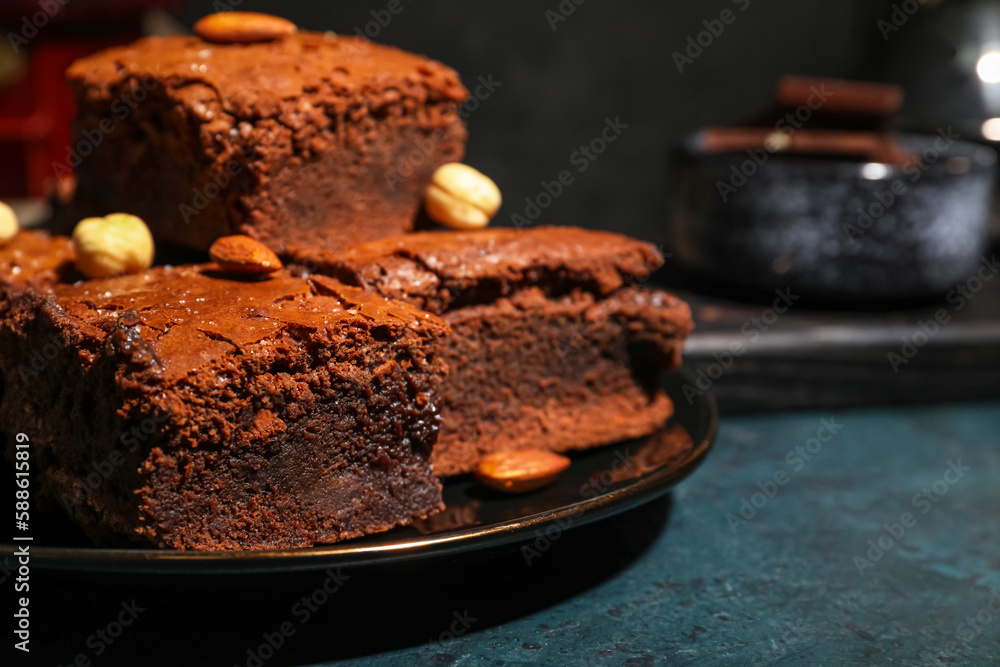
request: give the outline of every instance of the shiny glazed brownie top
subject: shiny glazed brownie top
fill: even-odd
[[[398,338],[408,329],[431,339],[447,333],[447,324],[404,303],[394,303],[320,275],[305,281],[282,271],[265,280],[247,280],[219,272],[214,264],[178,267],[159,267],[134,275],[57,285],[49,296],[25,295],[36,300],[68,338],[79,342],[81,350],[100,354],[101,345],[132,362],[136,371],[150,370],[163,379],[178,378],[207,365],[228,354],[280,354],[280,346],[294,345],[295,340],[311,339],[321,345],[353,344],[371,338],[373,329],[381,328],[381,338]],[[276,348],[269,352],[258,345],[273,341]],[[292,330],[291,338],[282,335]]]
[[[0,247],[0,287],[26,285],[38,289],[46,289],[58,282],[73,280],[77,278],[74,263],[75,253],[68,237],[50,235],[41,231],[24,230],[20,232],[9,244]]]
[[[549,226],[525,229],[495,228],[465,232],[420,232],[352,246],[341,252],[312,248],[292,248],[293,261],[311,272],[326,273],[350,284],[363,286],[389,298],[403,299],[437,313],[454,307],[487,302],[526,287],[539,287],[552,296],[579,287],[603,296],[625,286],[643,283],[664,262],[661,253],[651,244],[616,233],[561,226]]]
[[[446,100],[462,102],[468,94],[455,71],[436,61],[392,47],[375,44],[360,37],[301,31],[274,41],[245,44],[218,44],[192,36],[147,37],[126,46],[110,48],[75,61],[66,72],[71,83],[99,96],[105,96],[131,78],[149,89],[163,83],[172,88],[198,83],[211,87],[225,104],[227,112],[240,117],[273,115],[280,109],[282,101],[323,92],[324,87],[368,93],[372,90],[384,90],[385,103],[390,104],[399,99],[402,89],[413,95],[416,90],[424,103]]]

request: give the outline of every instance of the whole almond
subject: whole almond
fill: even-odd
[[[272,41],[295,33],[297,29],[295,24],[283,18],[263,13],[234,11],[227,11],[207,15],[193,25],[194,32],[205,40],[220,43],[248,43]]]
[[[479,460],[474,476],[482,484],[499,491],[510,493],[523,493],[540,488],[553,482],[570,464],[570,458],[545,450],[513,450],[492,453]]]
[[[235,235],[218,238],[209,249],[209,254],[212,260],[216,262],[222,270],[235,273],[256,274],[265,274],[277,271],[282,268],[282,264],[278,257],[268,247],[256,240],[244,235]]]

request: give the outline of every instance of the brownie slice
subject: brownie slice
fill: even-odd
[[[26,289],[47,290],[58,283],[72,280],[77,277],[74,261],[75,255],[71,242],[67,237],[53,236],[41,231],[22,230],[9,242],[0,246],[0,319],[4,318],[8,303],[5,297],[10,292]],[[36,346],[30,357],[20,359],[18,366],[29,372],[41,371],[47,366],[48,356],[55,353],[62,341],[58,339]],[[7,434],[0,427],[0,453],[6,450]],[[5,379],[0,367],[0,397],[4,395]],[[34,500],[44,502],[44,498],[36,496]],[[1,469],[0,474],[6,474],[11,471]],[[9,451],[13,463],[13,448]]]
[[[22,230],[8,243],[0,247],[0,319],[4,318],[9,307],[8,293],[31,289],[39,291],[48,291],[57,284],[76,280],[79,276],[74,264],[75,252],[69,238],[62,236],[53,236],[43,231]],[[42,345],[37,345],[30,356],[19,359],[18,368],[28,372],[40,372],[47,366],[48,358],[63,341],[58,337]],[[2,367],[0,367],[0,399],[4,393],[5,381]],[[5,435],[0,427],[0,449],[2,449]]]
[[[126,540],[176,549],[259,549],[309,546],[382,531],[441,509],[440,485],[431,470],[430,453],[438,431],[439,411],[432,395],[445,368],[437,349],[448,327],[438,318],[321,276],[306,280],[281,272],[263,281],[244,281],[212,271],[215,265],[154,268],[144,274],[55,286],[51,292],[13,291],[7,295],[7,313],[0,322],[0,369],[7,382],[0,403],[0,429],[30,434],[44,486],[97,543],[107,545]],[[54,339],[64,341],[41,372],[18,368],[37,346]]]
[[[43,231],[22,230],[7,244],[0,247],[0,297],[8,290],[28,287],[44,290],[60,282],[68,282],[76,279],[78,275],[74,265],[75,253],[69,238],[62,236],[53,236]]]
[[[65,166],[75,168],[78,182],[74,206],[77,218],[120,211],[143,217],[158,240],[204,250],[218,237],[239,232],[257,238],[279,253],[289,244],[360,242],[410,231],[433,171],[443,163],[462,160],[467,133],[458,108],[468,95],[454,70],[425,57],[345,36],[302,31],[269,43],[219,44],[188,36],[152,37],[77,60],[67,71],[79,108]]]
[[[682,345],[692,326],[689,307],[670,293],[640,286],[663,259],[652,245],[617,234],[567,227],[543,227],[521,230],[499,228],[472,232],[431,232],[412,234],[359,245],[340,252],[311,248],[293,248],[293,257],[306,271],[324,273],[388,298],[402,300],[443,317],[455,333],[444,342],[443,354],[451,370],[441,389],[443,427],[433,454],[435,473],[445,476],[471,471],[481,456],[497,450],[544,447],[558,452],[597,446],[651,433],[673,413],[672,403],[659,384],[660,372],[679,365]]]

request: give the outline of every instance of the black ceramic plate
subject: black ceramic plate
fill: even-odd
[[[337,566],[352,567],[439,556],[519,542],[529,542],[630,509],[663,494],[687,475],[702,461],[714,441],[718,420],[714,399],[707,393],[689,403],[680,388],[691,379],[679,372],[667,379],[665,386],[675,405],[675,415],[661,430],[647,437],[573,454],[571,466],[550,486],[524,495],[504,495],[484,489],[468,476],[451,479],[444,484],[445,511],[410,526],[332,545],[298,549],[266,551],[174,551],[139,549],[105,549],[90,547],[70,526],[51,516],[41,524],[30,545],[32,567],[77,572],[180,574],[184,575],[319,570]],[[1,544],[0,557],[11,555],[16,545]]]

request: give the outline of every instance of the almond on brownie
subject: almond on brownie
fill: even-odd
[[[298,31],[251,43],[211,41],[195,36],[150,37],[81,58],[66,72],[79,106],[66,167],[76,170],[77,188],[72,208],[78,218],[120,211],[145,219],[157,240],[204,250],[218,237],[245,233],[281,253],[287,244],[367,241],[411,230],[431,175],[439,165],[462,159],[467,133],[459,108],[468,95],[455,71],[431,59],[349,35]]]
[[[305,281],[281,270],[268,279],[240,279],[211,265],[160,267],[135,275],[56,285],[46,292],[26,288],[7,292],[0,322],[0,374],[6,384],[0,403],[0,429],[30,434],[44,487],[98,545],[130,541],[177,549],[260,549],[308,546],[383,531],[441,509],[440,484],[433,474],[430,459],[440,418],[434,390],[445,369],[437,348],[448,327],[437,317],[320,276]],[[36,347],[54,339],[43,369],[21,367]]]
[[[310,247],[292,248],[291,259],[308,272],[326,274],[387,298],[405,301],[444,318],[454,331],[443,343],[442,354],[451,370],[441,387],[442,430],[433,453],[435,472],[442,477],[471,471],[482,456],[499,450],[539,448],[564,451],[607,444],[651,433],[673,413],[673,404],[658,383],[661,372],[679,365],[682,345],[693,326],[689,307],[672,294],[640,286],[664,260],[652,245],[619,234],[568,227],[540,227],[521,230],[497,228],[466,232],[430,232],[410,234],[352,246],[342,251]]]

